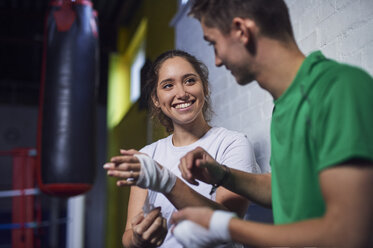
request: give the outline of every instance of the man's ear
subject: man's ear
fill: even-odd
[[[151,99],[152,99],[154,105],[158,108],[160,107],[160,104],[159,103],[156,95],[151,95]]]
[[[247,45],[248,43],[252,41],[253,37],[252,36],[254,33],[255,23],[250,19],[245,18],[247,19],[236,17],[232,20],[232,23],[231,32],[233,32],[234,37],[238,38],[240,41]]]
[[[254,55],[256,54],[257,42],[257,38],[258,29],[254,21],[250,19],[246,18],[235,17],[232,21],[231,34],[232,35],[238,39],[239,41],[243,43],[250,53]]]

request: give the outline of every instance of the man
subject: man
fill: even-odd
[[[275,225],[262,224],[238,219],[228,212],[211,210],[207,208],[187,208],[175,214],[172,219],[177,224],[173,233],[185,247],[208,247],[213,240],[232,241],[254,246],[324,246],[373,247],[373,131],[369,130],[373,127],[373,79],[362,70],[327,59],[318,51],[306,57],[301,53],[294,39],[287,7],[282,0],[198,0],[192,5],[191,14],[200,21],[206,41],[214,46],[216,66],[226,65],[241,86],[256,80],[262,88],[270,92],[274,99],[274,108],[271,126],[271,174],[252,174],[226,169],[213,160],[201,147],[190,152],[181,159],[179,167],[183,176],[189,183],[198,184],[197,180],[226,188],[264,206],[272,207]],[[197,230],[205,233],[203,240],[194,235]]]

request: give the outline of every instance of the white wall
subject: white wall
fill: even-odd
[[[364,68],[372,75],[373,71],[373,0],[304,0],[300,1],[292,0],[286,0],[289,7],[295,35],[299,45],[302,51],[307,54],[316,49],[320,50],[328,57]]]
[[[203,39],[202,30],[197,20],[186,16],[186,10],[175,17],[173,23],[175,27],[176,41],[175,47],[189,52],[204,62],[210,70],[211,95],[213,109],[215,113],[211,124],[243,132],[247,135],[253,144],[258,161],[263,171],[269,171],[270,146],[269,135],[271,114],[273,106],[272,97],[255,83],[244,86],[239,86],[229,72],[223,68],[216,68],[214,64],[214,57],[213,50]],[[373,0],[285,0],[288,5],[296,39],[302,51],[307,55],[314,50],[320,50],[327,56],[334,59],[356,65],[365,69],[372,75],[373,71]]]

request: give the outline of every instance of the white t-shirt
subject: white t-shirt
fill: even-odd
[[[197,186],[189,184],[181,177],[181,173],[178,168],[180,158],[190,151],[199,146],[206,150],[218,163],[223,164],[229,167],[243,171],[255,173],[260,173],[260,169],[256,162],[252,145],[244,134],[226,129],[221,127],[213,127],[202,137],[197,141],[187,146],[179,147],[175,147],[172,142],[172,135],[146,146],[139,151],[145,153],[163,166],[166,167],[193,189],[202,195],[215,201],[216,193],[210,196],[211,185],[201,182]],[[148,197],[150,202],[156,207],[160,206],[163,217],[167,219],[168,229],[170,226],[170,219],[173,213],[177,210],[169,200],[162,194],[155,192],[149,190]],[[177,248],[182,247],[172,235],[169,231],[165,240],[161,247],[166,248]]]

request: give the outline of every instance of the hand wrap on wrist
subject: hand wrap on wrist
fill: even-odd
[[[216,210],[213,214],[210,221],[209,227],[209,231],[218,239],[222,241],[230,241],[231,237],[229,231],[229,223],[232,218],[237,216],[234,213],[220,210]]]
[[[231,237],[229,231],[229,223],[232,218],[237,216],[233,213],[225,211],[218,210],[213,213],[211,218],[208,230],[197,224],[189,220],[185,220],[181,222],[174,228],[173,233],[175,237],[183,246],[193,248],[201,248],[214,247],[220,244],[226,243],[231,241]]]
[[[139,160],[141,164],[141,168],[139,177],[136,183],[136,185],[142,188],[147,189],[151,189],[151,190],[163,193],[169,193],[175,185],[177,177],[170,171],[166,168],[163,167],[162,170],[154,160],[146,155],[142,154],[134,154]]]

